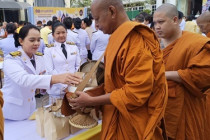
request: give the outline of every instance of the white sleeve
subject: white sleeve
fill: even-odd
[[[97,38],[97,34],[93,34],[92,39],[90,45],[90,49],[92,54],[93,53],[96,47],[98,36]]]
[[[77,53],[75,66],[76,70],[77,72],[81,64],[81,60],[80,55],[78,48],[76,48]]]
[[[41,89],[50,89],[51,77],[51,75],[38,75],[30,74],[23,68],[25,67],[21,61],[16,58],[11,58],[10,56],[5,58],[4,63],[3,69],[6,76],[7,76],[17,84],[22,87],[40,88]]]
[[[89,44],[90,46],[90,40],[86,31],[84,35],[85,37],[85,42],[86,48]]]

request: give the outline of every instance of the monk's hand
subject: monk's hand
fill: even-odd
[[[68,99],[70,104],[71,104],[72,108],[72,109],[76,110],[77,109],[81,109],[88,106],[91,106],[92,101],[92,97],[88,95],[88,94],[84,92],[78,92],[80,91],[76,92],[76,93],[78,97],[74,99]]]

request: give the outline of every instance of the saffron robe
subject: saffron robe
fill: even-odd
[[[162,135],[162,131],[160,128],[160,121],[163,117],[168,96],[167,89],[167,84],[165,75],[165,71],[162,53],[160,49],[159,43],[153,31],[144,25],[137,23],[128,21],[119,26],[111,36],[105,53],[105,78],[104,89],[105,93],[111,93],[110,98],[112,105],[104,105],[102,108],[103,114],[101,139],[104,140],[154,140],[159,140],[163,139]]]
[[[178,140],[204,140],[205,126],[206,113],[205,104],[205,96],[204,92],[210,87],[210,48],[209,39],[200,35],[184,31],[181,37],[166,47],[163,51],[166,71],[178,71],[179,76],[182,80],[182,83],[177,83],[172,81],[168,81],[168,93],[169,97],[165,113],[166,128],[168,137]]]

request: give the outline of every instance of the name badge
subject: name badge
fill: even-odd
[[[76,55],[78,53],[76,52],[72,52],[71,55]]]

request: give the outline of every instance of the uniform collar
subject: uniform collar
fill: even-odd
[[[54,42],[56,43],[54,43],[56,47],[57,47],[61,48],[61,44],[64,44],[66,47],[66,42],[62,43],[60,43],[56,41]]]

